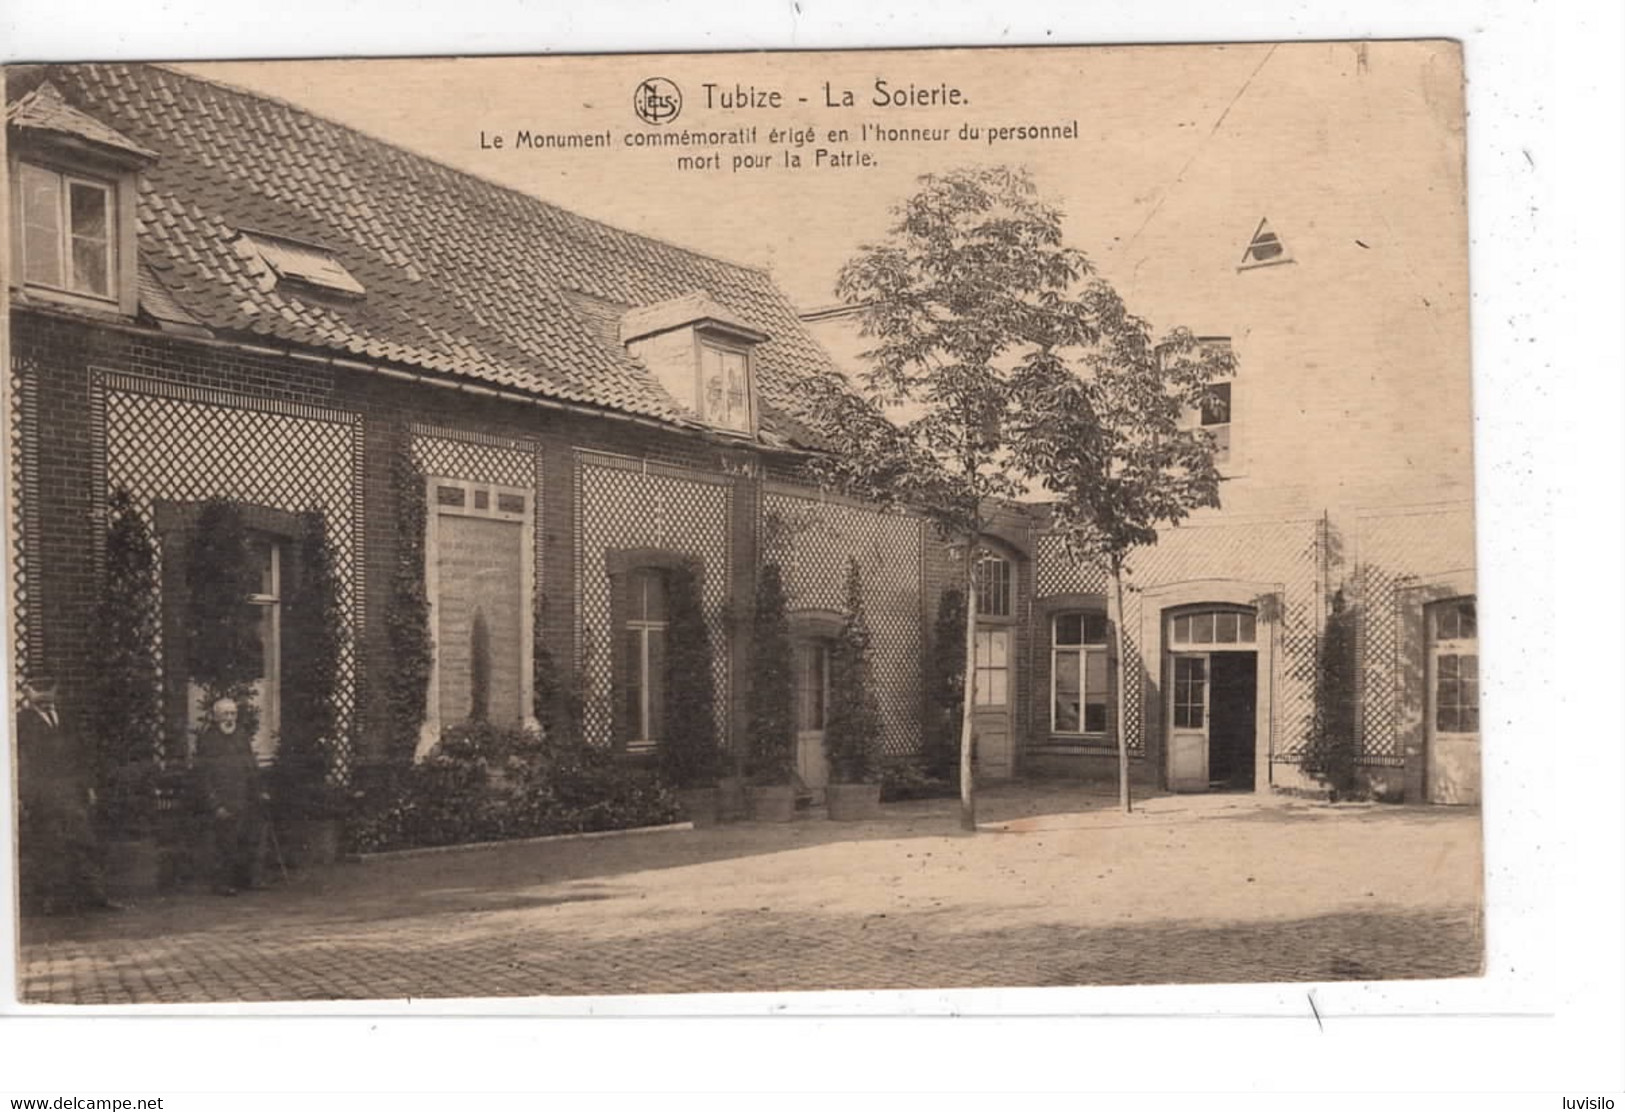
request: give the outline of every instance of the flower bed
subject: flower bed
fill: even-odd
[[[679,809],[673,792],[653,772],[630,765],[604,749],[568,740],[551,741],[515,730],[501,730],[484,723],[467,723],[448,730],[433,753],[410,767],[394,770],[364,791],[361,805],[349,828],[349,849],[358,853],[655,826],[674,822]]]

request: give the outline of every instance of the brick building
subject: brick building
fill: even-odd
[[[927,640],[953,562],[921,520],[827,495],[799,480],[799,460],[817,445],[793,388],[796,377],[830,367],[830,356],[765,273],[614,229],[266,99],[153,66],[94,65],[12,69],[7,114],[12,189],[11,368],[12,598],[18,671],[53,670],[77,707],[88,690],[99,569],[112,492],[129,491],[160,542],[166,758],[182,758],[196,712],[177,624],[186,589],[180,557],[202,504],[223,497],[241,506],[262,564],[261,754],[273,752],[282,660],[301,649],[283,639],[278,608],[298,568],[299,520],[321,514],[332,546],[345,639],[339,670],[341,766],[352,770],[400,748],[388,730],[389,591],[403,552],[402,465],[424,483],[423,573],[435,651],[419,753],[468,709],[476,623],[489,643],[491,717],[517,721],[530,711],[536,648],[580,671],[589,739],[634,752],[660,743],[664,573],[678,561],[696,561],[712,643],[720,736],[737,746],[744,730],[749,601],[763,560],[784,568],[797,653],[799,766],[817,784],[825,659],[848,557],[864,567],[887,754],[903,757],[921,745]],[[1137,564],[1126,663],[1110,659],[1104,580],[1065,561],[1034,507],[1010,507],[989,542],[977,667],[979,756],[984,774],[1113,773],[1116,729],[1125,729],[1140,782],[1183,789],[1291,785],[1313,713],[1314,669],[1331,593],[1341,584],[1360,601],[1364,764],[1414,797],[1471,798],[1428,788],[1428,754],[1467,743],[1464,729],[1436,738],[1443,670],[1477,662],[1459,602],[1472,596],[1469,509],[1412,513],[1390,495],[1251,497],[1297,466],[1261,408],[1298,398],[1296,372],[1269,344],[1301,345],[1310,315],[1273,339],[1232,298],[1200,303],[1213,335],[1229,337],[1246,369],[1233,387],[1231,481],[1224,510],[1172,532]],[[1293,267],[1228,262],[1221,269],[1254,292]],[[1265,209],[1305,272],[1312,245]],[[1127,685],[1128,722],[1116,723],[1111,684]],[[1449,708],[1459,726],[1467,712],[1457,677]],[[1324,431],[1300,425],[1288,440],[1314,444]],[[1416,430],[1402,421],[1384,433],[1408,444]],[[1178,256],[1146,235],[1148,259]],[[1439,423],[1466,428],[1464,408]]]

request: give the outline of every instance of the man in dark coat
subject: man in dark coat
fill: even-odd
[[[19,862],[24,909],[50,914],[116,907],[106,898],[99,852],[92,830],[90,810],[95,801],[90,762],[78,735],[62,721],[54,679],[38,675],[24,683],[24,701],[17,714],[17,736],[20,815]]]
[[[240,888],[259,888],[258,862],[264,825],[263,797],[258,763],[247,732],[238,729],[238,707],[234,700],[222,697],[211,706],[211,723],[198,735],[195,758],[203,807],[213,826],[215,861],[215,891],[222,895],[235,895]]]

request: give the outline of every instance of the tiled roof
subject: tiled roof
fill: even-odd
[[[159,160],[143,172],[137,205],[141,261],[176,308],[218,334],[277,340],[484,382],[536,395],[686,424],[670,397],[583,304],[632,309],[704,293],[733,318],[770,338],[757,349],[758,386],[768,410],[763,423],[799,438],[794,381],[833,366],[766,273],[614,228],[462,172],[281,103],[158,67],[134,64],[50,65],[46,74],[71,111]],[[233,246],[243,230],[324,246],[367,292],[356,299],[321,298],[278,286],[260,254]]]
[[[133,143],[120,133],[70,106],[53,83],[46,81],[8,105],[6,115],[8,125],[30,131],[75,138],[142,161],[154,158],[154,153]]]

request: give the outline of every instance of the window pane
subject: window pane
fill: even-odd
[[[1237,633],[1239,621],[1239,615],[1232,612],[1218,613],[1215,617],[1215,639],[1217,643],[1235,643],[1237,639]]]
[[[1105,616],[1101,614],[1086,614],[1084,618],[1084,637],[1085,643],[1093,645],[1104,645],[1107,640],[1107,622]]]
[[[1448,680],[1453,681],[1458,675],[1458,656],[1451,654],[1441,654],[1437,659],[1438,675],[1441,683]]]
[[[646,723],[643,718],[642,695],[644,687],[643,656],[643,630],[634,629],[625,631],[625,650],[627,663],[625,696],[627,721],[635,739],[645,738]]]
[[[1085,670],[1085,730],[1093,733],[1104,732],[1106,719],[1107,685],[1107,661],[1105,652],[1095,651],[1087,654]]]
[[[1467,733],[1477,733],[1479,729],[1479,709],[1475,706],[1466,706],[1460,710],[1460,731]]]
[[[72,289],[105,297],[110,290],[110,251],[108,193],[103,187],[81,183],[72,183],[69,187],[70,220],[73,264]]]
[[[1231,382],[1218,382],[1208,386],[1201,408],[1201,425],[1206,426],[1227,425],[1230,421],[1231,391]]]
[[[513,494],[503,494],[499,493],[497,497],[497,510],[503,513],[520,514],[524,513],[524,496]]]
[[[656,622],[664,622],[667,618],[667,597],[664,577],[661,572],[653,570],[643,570],[634,573],[631,583],[632,611],[633,620]]]
[[[1010,616],[1010,587],[1011,575],[1009,562],[997,557],[986,557],[978,563],[977,570],[978,595],[977,608],[980,613],[992,616]]]
[[[1191,628],[1191,639],[1193,643],[1206,644],[1214,643],[1214,616],[1211,612],[1192,615]]]
[[[1465,639],[1477,637],[1476,624],[1476,602],[1469,601],[1458,605],[1459,637]]]
[[[1173,640],[1182,643],[1189,643],[1191,639],[1191,620],[1189,616],[1181,616],[1174,620]]]
[[[20,181],[25,262],[25,281],[58,287],[63,285],[61,249],[61,192],[60,177],[52,172],[24,164],[21,168]]]
[[[108,227],[107,190],[98,186],[76,182],[70,184],[71,229],[75,236],[104,240],[108,239]]]
[[[1059,732],[1079,732],[1081,725],[1080,713],[1081,699],[1079,656],[1077,651],[1057,651],[1055,655],[1055,698],[1053,720],[1053,728]]]
[[[1255,623],[1255,617],[1251,614],[1241,614],[1238,625],[1238,641],[1242,643],[1250,643],[1256,640]]]
[[[991,634],[990,643],[991,647],[990,662],[991,666],[998,669],[1005,669],[1008,664],[1008,654],[1009,634],[1004,631],[995,631]]]
[[[749,429],[747,361],[743,354],[735,352],[725,352],[723,356],[726,384],[727,426],[744,432]]]
[[[1077,645],[1082,643],[1083,637],[1083,616],[1076,614],[1063,614],[1055,617],[1055,645]]]
[[[1452,706],[1446,706],[1441,703],[1437,709],[1436,728],[1439,732],[1452,733],[1461,732],[1458,710]]]
[[[463,507],[466,503],[466,493],[463,488],[452,486],[438,486],[436,492],[437,504],[445,506]]]
[[[665,685],[665,651],[666,631],[662,629],[651,629],[646,632],[648,643],[648,673],[646,679],[648,694],[648,730],[645,736],[649,740],[658,740],[664,736]]]
[[[1008,692],[1008,674],[1007,670],[999,669],[989,673],[989,695],[988,704],[994,706],[1003,706],[1007,704]]]
[[[1459,657],[1458,669],[1460,677],[1464,680],[1476,681],[1478,673],[1478,659],[1476,654],[1464,654]]]

